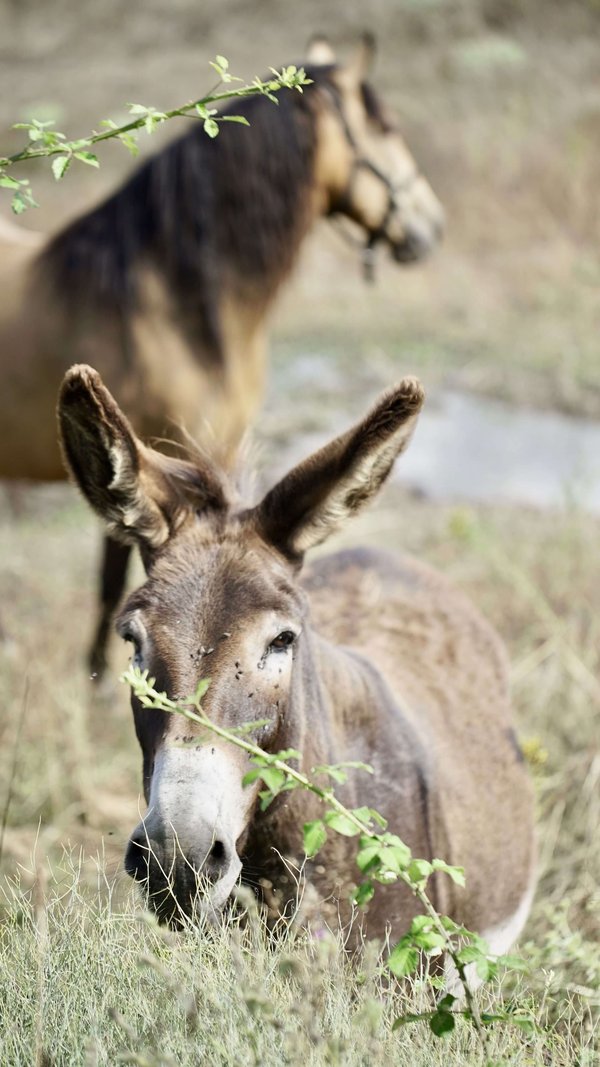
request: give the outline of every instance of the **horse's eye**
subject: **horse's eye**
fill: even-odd
[[[295,633],[289,630],[284,630],[271,643],[268,650],[279,652],[284,651],[294,643],[296,637]]]

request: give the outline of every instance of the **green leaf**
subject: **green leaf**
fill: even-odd
[[[374,896],[375,888],[371,881],[365,881],[358,886],[354,891],[351,898],[352,902],[358,907],[362,907],[368,903]]]
[[[227,71],[229,67],[229,61],[225,57],[221,55],[217,55],[215,58],[216,63],[222,70]]]
[[[286,780],[286,776],[284,772],[276,768],[270,767],[264,767],[260,769],[260,776],[269,790],[273,793],[277,793],[284,784]]]
[[[242,786],[245,787],[253,782],[261,776],[261,769],[255,768],[245,774],[242,779]]]
[[[411,860],[411,853],[409,847],[403,844],[397,844],[393,845],[387,845],[380,849],[380,856],[382,867],[397,874],[404,872],[407,868]]]
[[[433,859],[432,864],[433,870],[440,871],[447,874],[452,879],[454,883],[464,888],[465,886],[465,875],[464,868],[457,866],[450,865],[439,859]]]
[[[421,859],[413,859],[408,868],[408,876],[413,884],[417,884],[421,882],[425,882],[432,871],[432,864],[428,861]]]
[[[299,761],[302,759],[302,754],[296,749],[291,748],[277,752],[273,758],[286,762],[293,759]]]
[[[226,122],[232,122],[244,125],[245,126],[250,126],[248,119],[242,115],[222,115],[219,121]]]
[[[390,954],[387,963],[388,967],[396,977],[401,978],[405,977],[415,971],[418,965],[419,959],[419,953],[415,948],[401,941],[395,947]]]
[[[199,681],[194,694],[189,703],[200,703],[203,697],[206,693],[211,683],[211,678],[206,678]]]
[[[308,858],[314,857],[320,850],[327,839],[327,835],[324,823],[321,819],[317,819],[304,824],[303,831],[303,836],[304,850]]]
[[[338,784],[345,784],[348,777],[346,771],[340,767],[332,766],[322,767],[316,769],[318,773],[323,773],[328,775],[332,780]]]
[[[373,843],[367,845],[361,848],[357,855],[356,860],[358,867],[364,874],[380,864],[380,853],[381,847],[378,841],[374,840]]]
[[[460,949],[457,956],[461,964],[466,965],[476,962],[482,958],[482,953],[480,949],[473,945],[467,945]]]
[[[432,928],[432,920],[428,915],[420,914],[413,918],[410,929],[411,934],[415,934],[424,930],[428,930]]]
[[[27,208],[27,204],[25,201],[21,192],[17,192],[13,198],[11,204],[12,210],[14,214],[19,215],[25,212]]]
[[[442,1037],[451,1033],[455,1026],[455,1018],[453,1014],[445,1010],[438,1010],[431,1018],[429,1022],[430,1028],[437,1037]]]
[[[56,181],[60,181],[70,166],[71,160],[71,156],[57,156],[52,162],[52,171]]]
[[[353,821],[346,814],[333,810],[329,810],[325,815],[325,823],[331,828],[342,835],[350,837],[358,835],[360,831]]]
[[[139,153],[139,148],[134,131],[127,131],[129,132],[124,132],[118,135],[118,138],[127,149],[133,157],[137,156]]]
[[[496,963],[504,967],[514,970],[525,972],[529,971],[529,966],[526,961],[520,957],[512,955],[501,955],[496,958]]]
[[[211,138],[215,138],[219,132],[219,128],[218,124],[215,120],[211,118],[207,118],[204,122],[203,128],[206,134]]]
[[[375,823],[385,830],[388,824],[386,819],[375,809],[370,808],[369,810],[371,817]]]
[[[260,801],[260,810],[264,812],[267,809],[274,799],[274,794],[269,790],[264,790],[258,793]]]
[[[417,1022],[421,1022],[430,1017],[426,1014],[414,1013],[408,1013],[401,1016],[397,1017],[392,1025],[392,1031],[396,1031],[401,1027],[407,1024]]]
[[[484,955],[480,955],[479,959],[475,960],[475,966],[478,977],[485,983],[495,976],[497,968],[494,961],[490,960]]]
[[[416,945],[425,951],[429,951],[436,949],[445,948],[446,941],[443,935],[434,930],[420,932],[413,935],[413,940]]]
[[[75,152],[75,158],[88,165],[97,168],[99,168],[100,165],[96,155],[93,153],[86,151],[82,151],[78,152]]]
[[[20,187],[20,182],[6,174],[0,174],[0,187],[14,190],[18,190]]]

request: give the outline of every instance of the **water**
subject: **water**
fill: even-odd
[[[572,502],[595,514],[600,514],[600,423],[554,413],[517,408],[501,402],[450,390],[432,398],[425,406],[410,447],[397,463],[394,476],[397,481],[410,486],[434,500],[464,500],[486,503],[521,503],[543,508],[551,508]]]
[[[516,407],[506,403],[454,390],[436,393],[429,393],[411,444],[394,468],[393,481],[407,486],[434,501],[522,504],[548,509],[573,504],[600,515],[600,423],[556,413]],[[346,429],[365,409],[356,396],[363,394],[365,406],[377,396],[377,384],[348,379],[332,361],[312,355],[288,365],[279,381],[273,381],[260,435],[269,483],[334,435]],[[278,417],[277,400],[283,410]]]

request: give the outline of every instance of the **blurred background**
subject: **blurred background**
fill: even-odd
[[[280,306],[275,327],[275,353],[301,336],[304,352],[340,349],[352,360],[410,352],[411,364],[429,378],[535,406],[600,416],[600,367],[597,359],[600,210],[600,4],[591,0],[375,0],[367,10],[359,3],[271,0],[243,4],[224,0],[217,7],[185,0],[136,4],[49,1],[43,4],[2,0],[0,7],[0,135],[3,151],[16,150],[24,138],[10,124],[32,117],[53,118],[68,135],[84,134],[106,117],[124,118],[124,103],[134,101],[165,109],[195,98],[213,84],[208,63],[218,51],[229,58],[232,71],[246,79],[287,62],[301,62],[307,40],[315,31],[329,35],[342,60],[365,27],[379,39],[372,82],[397,114],[408,143],[448,211],[446,246],[427,264],[403,272],[382,261],[375,287],[364,286],[357,258],[324,222],[305,251],[302,267]],[[132,160],[120,144],[103,147],[100,173],[79,166],[64,183],[54,183],[48,163],[29,168],[40,207],[22,219],[25,226],[51,230],[101,198],[131,169]],[[177,133],[172,122],[159,135],[141,141],[147,152]]]
[[[600,4],[594,0],[381,0],[365,3],[220,0],[218,6],[181,0],[138,3],[0,0],[0,149],[8,154],[24,142],[15,121],[52,118],[69,135],[85,134],[104,118],[122,119],[129,100],[164,110],[199,96],[214,83],[207,63],[219,52],[229,59],[232,72],[247,79],[288,62],[301,63],[306,42],[315,31],[327,34],[343,60],[365,27],[379,40],[372,83],[398,116],[408,144],[447,211],[447,237],[429,261],[404,269],[379,256],[375,285],[364,284],[358,255],[327,222],[320,223],[304,248],[299,268],[278,302],[272,328],[270,389],[256,433],[261,468],[271,475],[345,424],[383,387],[406,372],[419,374],[430,394],[429,410],[404,467],[404,478],[341,538],[394,545],[420,553],[460,583],[499,628],[510,649],[519,731],[536,775],[542,832],[540,893],[529,932],[550,954],[559,904],[597,952],[600,923],[600,852],[594,830],[599,814],[598,674],[600,578],[597,521],[600,463],[600,187]],[[5,804],[3,869],[32,871],[32,853],[58,855],[63,847],[104,848],[110,870],[118,871],[124,840],[139,810],[139,761],[124,690],[93,699],[82,662],[92,624],[99,530],[71,489],[62,487],[0,497],[0,608],[4,639],[0,652],[0,807]],[[101,169],[75,168],[57,185],[46,162],[28,169],[40,207],[18,220],[22,227],[53,230],[112,190],[134,164],[120,144],[101,149]],[[152,152],[178,131],[171,123],[142,146]],[[128,652],[114,647],[115,678]]]

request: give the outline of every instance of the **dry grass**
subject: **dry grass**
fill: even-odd
[[[7,1018],[21,1018],[22,1026],[4,1029],[2,1063],[30,1063],[37,1035],[53,1063],[113,1063],[119,1049],[160,1049],[156,1063],[194,1063],[201,1054],[210,1062],[223,1062],[229,1045],[241,1062],[279,1063],[286,1046],[292,1062],[336,1063],[397,1062],[432,1064],[451,1055],[452,1064],[478,1063],[476,1049],[464,1028],[441,1052],[418,1027],[391,1036],[393,1015],[423,1002],[422,988],[389,1003],[374,969],[369,995],[338,949],[316,964],[314,945],[286,943],[270,951],[261,933],[242,952],[226,932],[208,937],[192,932],[163,948],[159,934],[143,923],[119,868],[124,840],[137,818],[139,767],[124,690],[101,702],[91,699],[89,683],[80,667],[83,638],[90,626],[89,581],[95,546],[94,525],[78,502],[65,491],[29,496],[19,521],[3,513],[0,530],[3,558],[15,561],[0,578],[4,625],[14,641],[3,653],[0,682],[8,710],[0,750],[0,780],[8,783],[26,678],[28,696],[2,858],[3,872],[20,883],[16,891],[3,882],[0,987]],[[358,521],[346,538],[408,547],[452,575],[502,631],[511,651],[519,733],[533,762],[538,788],[541,864],[539,890],[522,948],[531,968],[515,992],[505,984],[505,997],[529,1008],[545,1029],[530,1041],[510,1026],[492,1037],[494,1055],[510,1063],[593,1064],[599,1052],[600,972],[600,849],[596,835],[600,809],[598,729],[600,628],[595,607],[600,593],[597,523],[573,513],[545,516],[507,509],[487,512],[427,505],[391,489],[379,508]],[[281,974],[290,958],[294,969],[310,966],[314,982],[313,1038],[306,1017],[289,1011],[295,994]],[[184,993],[199,997],[200,1026],[190,1028]],[[140,1040],[108,1018],[113,1006],[126,1018]],[[160,963],[139,962],[150,952]],[[346,1052],[332,1051],[339,1038]],[[245,978],[239,979],[241,951]]]

